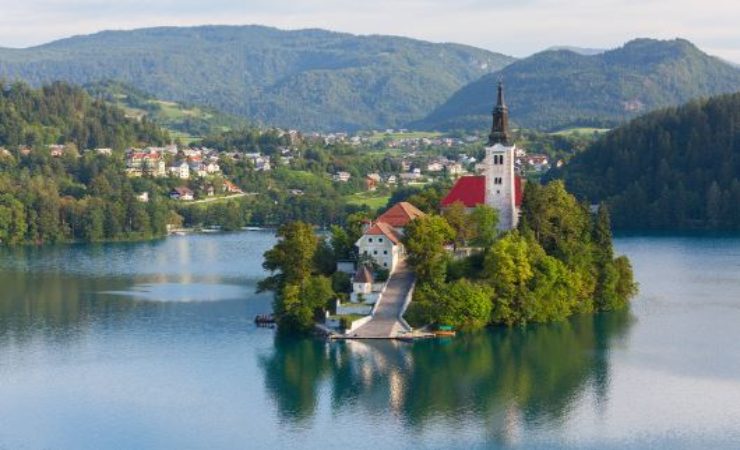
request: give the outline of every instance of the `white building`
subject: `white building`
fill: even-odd
[[[401,235],[389,225],[381,222],[375,222],[364,233],[356,243],[361,255],[366,255],[372,257],[378,265],[392,272],[396,266],[402,253]]]
[[[405,250],[401,241],[407,224],[412,220],[426,215],[408,202],[399,202],[367,226],[363,234],[356,243],[360,255],[366,255],[373,258],[377,264],[393,273],[399,261],[405,254]]]
[[[348,182],[352,175],[348,172],[340,171],[333,175],[333,180],[337,182]]]
[[[373,291],[373,286],[374,278],[371,271],[368,267],[363,265],[363,266],[359,268],[353,278],[353,290],[351,296],[351,302],[357,302],[361,300],[367,302],[368,300],[372,301],[372,297]]]
[[[183,161],[179,164],[169,167],[170,174],[178,178],[183,179],[189,179],[190,175],[190,168],[187,162]]]

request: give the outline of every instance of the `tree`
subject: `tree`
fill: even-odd
[[[444,245],[454,237],[454,232],[447,222],[441,216],[428,215],[413,220],[407,225],[404,240],[410,266],[414,269],[419,283],[440,286],[444,283],[446,271],[447,255]]]
[[[326,309],[330,300],[336,296],[332,286],[332,280],[321,273],[326,271],[326,267],[321,267],[323,258],[317,258],[317,255],[324,254],[333,259],[331,249],[327,244],[316,236],[312,227],[304,222],[292,222],[280,227],[277,232],[278,240],[275,246],[264,254],[263,267],[272,272],[279,272],[260,281],[259,290],[271,290],[275,293],[274,312],[281,330],[288,332],[304,333],[310,330],[318,315]]]
[[[473,235],[474,230],[470,225],[470,220],[464,204],[460,201],[456,201],[443,211],[442,215],[454,233],[454,244],[456,248],[465,244]]]
[[[354,255],[354,242],[352,242],[347,231],[343,228],[337,225],[333,225],[331,228],[331,247],[333,251],[335,259],[340,260],[344,260],[351,259]]]
[[[517,233],[510,233],[497,241],[487,252],[484,262],[484,277],[495,292],[491,318],[494,323],[503,323],[509,325],[526,321],[525,301],[527,292],[527,285],[534,275],[530,257],[530,247],[527,241]]]
[[[104,210],[101,202],[93,201],[88,203],[85,213],[83,229],[83,239],[88,242],[96,242],[102,240],[104,237],[104,220],[105,222]]]
[[[490,206],[481,204],[482,205],[476,205],[470,213],[470,225],[473,231],[473,245],[484,248],[490,247],[494,242],[498,234],[497,228],[499,220],[498,211]]]
[[[27,227],[24,209],[22,203],[9,194],[4,194],[0,196],[0,243],[11,245],[19,244],[23,241]]]
[[[311,275],[314,265],[314,259],[319,241],[311,226],[302,222],[291,222],[280,227],[277,232],[278,242],[273,248],[265,252],[263,266],[266,270],[279,273],[262,280],[259,285],[261,290],[278,290],[288,284],[299,285]]]
[[[429,285],[422,286],[419,291],[414,293],[414,299],[409,308],[407,316],[414,325],[423,325],[431,323],[454,326],[455,328],[469,330],[482,328],[489,322],[491,314],[493,290],[487,286],[474,283],[468,280],[463,279],[435,288]]]

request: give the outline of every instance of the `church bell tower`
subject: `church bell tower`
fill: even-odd
[[[504,102],[503,83],[499,80],[497,92],[497,101],[492,112],[493,120],[491,131],[489,138],[488,145],[492,146],[496,144],[500,144],[509,147],[511,139],[509,131],[508,116],[508,109]]]
[[[518,225],[519,213],[515,199],[516,193],[514,164],[516,149],[512,142],[508,121],[508,109],[504,103],[503,83],[499,81],[496,104],[492,112],[493,120],[491,131],[486,149],[486,156],[484,162],[485,183],[486,187],[485,196],[485,203],[499,211],[499,222],[498,229],[503,230],[509,230],[514,228]]]

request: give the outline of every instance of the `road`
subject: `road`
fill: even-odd
[[[379,304],[373,317],[370,321],[353,332],[350,337],[360,339],[385,339],[394,338],[403,333],[410,331],[398,319],[409,291],[412,287],[415,279],[413,272],[409,270],[405,261],[400,262],[395,271],[392,275],[384,292],[379,300]]]

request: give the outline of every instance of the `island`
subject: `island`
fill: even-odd
[[[279,228],[277,245],[266,252],[263,266],[273,274],[262,281],[259,288],[275,292],[274,313],[281,330],[308,333],[317,326],[336,336],[352,338],[413,338],[415,329],[472,330],[491,325],[517,325],[555,321],[577,314],[624,309],[637,291],[630,262],[625,256],[615,257],[607,205],[585,205],[567,192],[561,180],[543,185],[525,182],[515,171],[516,146],[512,142],[502,87],[500,83],[486,154],[480,168],[481,175],[461,177],[437,205],[422,200],[434,197],[435,192],[422,192],[396,204],[375,218],[359,215],[347,216],[345,227],[333,226],[330,238],[319,237],[309,224],[294,221]],[[413,204],[415,197],[427,204],[424,211]]]

